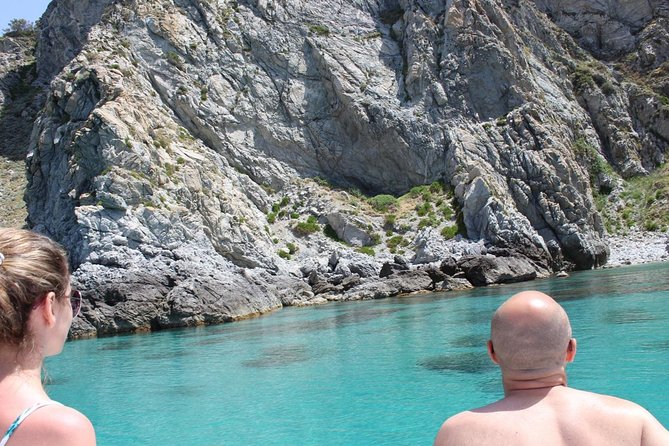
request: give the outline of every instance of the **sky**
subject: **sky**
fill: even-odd
[[[0,34],[8,25],[10,20],[16,18],[23,18],[32,22],[35,22],[44,12],[51,0],[0,0]]]

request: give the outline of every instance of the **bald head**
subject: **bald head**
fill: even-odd
[[[492,347],[501,368],[521,372],[529,372],[563,367],[566,361],[566,355],[571,337],[571,329],[568,317],[564,309],[546,294],[536,291],[525,291],[511,297],[498,308],[493,317],[491,325],[491,335]]]

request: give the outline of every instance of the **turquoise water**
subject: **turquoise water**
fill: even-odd
[[[455,413],[500,398],[499,374],[484,352],[490,315],[503,300],[522,289],[539,289],[557,298],[569,312],[578,346],[576,361],[568,368],[571,386],[633,399],[648,408],[665,426],[669,426],[669,263],[633,267],[577,273],[569,278],[477,289],[470,292],[433,294],[366,302],[331,304],[313,308],[288,308],[260,318],[220,326],[68,342],[62,354],[47,361],[51,397],[86,413],[96,427],[99,445],[430,445],[443,419]]]

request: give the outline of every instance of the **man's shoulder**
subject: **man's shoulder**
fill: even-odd
[[[435,441],[434,446],[440,446],[463,445],[472,444],[472,436],[479,436],[483,433],[490,430],[495,424],[492,418],[493,411],[487,409],[495,403],[478,409],[461,412],[448,418],[442,425]]]
[[[624,411],[631,415],[644,416],[647,412],[643,407],[633,401],[610,395],[575,389],[569,389],[570,397],[574,402],[583,404],[584,405],[593,405],[598,407],[603,410]]]

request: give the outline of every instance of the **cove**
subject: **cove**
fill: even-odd
[[[575,273],[571,277],[484,288],[463,292],[438,293],[373,301],[331,304],[309,308],[287,308],[266,316],[225,325],[67,342],[63,353],[46,361],[49,396],[84,412],[95,425],[99,445],[430,445],[443,419],[462,410],[482,405],[502,396],[498,372],[485,353],[491,314],[506,297],[525,289],[539,289],[556,298],[568,312],[578,344],[577,360],[568,368],[569,386],[629,398],[648,408],[665,426],[669,425],[669,262]]]

